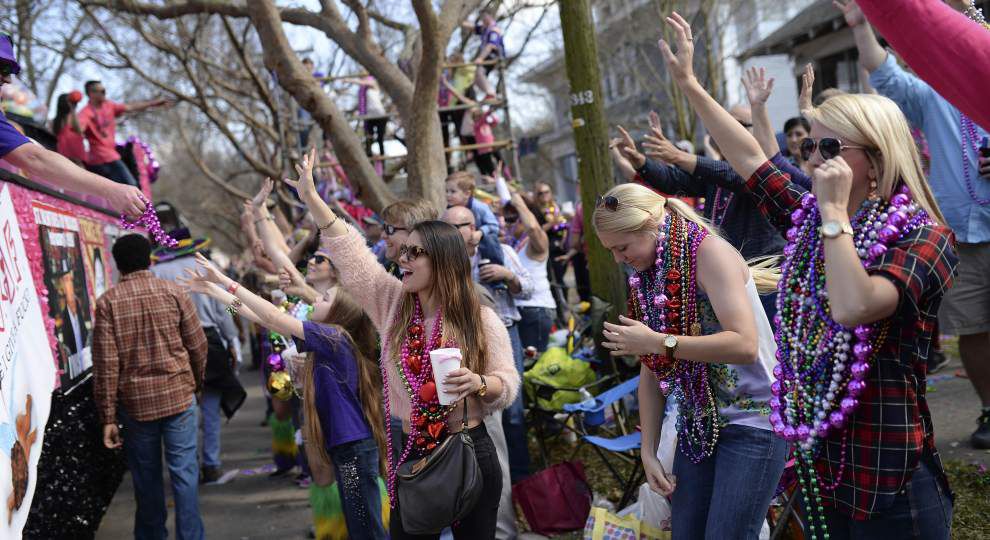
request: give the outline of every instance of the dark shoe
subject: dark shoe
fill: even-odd
[[[274,478],[283,476],[287,474],[293,470],[294,466],[286,468],[278,469],[269,474],[269,478]]]
[[[222,469],[219,467],[203,467],[201,471],[201,478],[200,480],[201,484],[214,484],[219,480],[223,473]]]
[[[933,348],[927,361],[928,370],[927,371],[928,374],[934,374],[949,364],[950,361],[942,351],[934,350]]]
[[[971,435],[971,443],[974,448],[983,450],[990,449],[990,411],[984,411],[978,420],[979,428]]]

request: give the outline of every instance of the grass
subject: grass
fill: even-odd
[[[952,488],[956,496],[953,517],[952,536],[953,540],[990,540],[990,470],[981,464],[964,462],[959,460],[947,460],[944,464]],[[578,451],[574,459],[582,462],[590,485],[594,494],[606,496],[613,504],[617,504],[621,495],[620,485],[608,471],[590,445],[584,443]],[[557,463],[566,459],[574,452],[574,446],[558,438],[549,445],[551,463]],[[534,470],[541,465],[539,461],[539,450],[533,438],[530,438],[530,448]],[[582,537],[581,531],[555,536],[559,539],[578,539]],[[528,530],[524,517],[519,515],[519,531]],[[630,465],[618,464],[622,474],[628,474]]]

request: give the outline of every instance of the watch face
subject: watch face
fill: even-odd
[[[838,236],[841,232],[841,225],[837,222],[833,221],[829,221],[822,225],[822,231],[825,236],[829,237],[833,237]]]
[[[669,335],[665,338],[664,342],[664,346],[668,348],[672,348],[677,346],[677,339],[675,336]]]

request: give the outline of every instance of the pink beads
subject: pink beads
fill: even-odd
[[[178,246],[178,242],[167,234],[162,228],[157,215],[151,203],[141,196],[141,200],[146,204],[145,209],[142,215],[134,222],[130,222],[123,213],[120,217],[120,226],[126,230],[132,230],[139,226],[143,226],[147,228],[156,242],[161,245],[170,248],[174,248]]]

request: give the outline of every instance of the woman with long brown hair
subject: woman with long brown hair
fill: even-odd
[[[395,460],[389,444],[389,490],[393,508],[397,508],[395,480],[397,466],[408,459],[427,456],[466,424],[474,449],[483,482],[482,494],[473,508],[456,523],[451,523],[455,538],[493,538],[502,483],[499,463],[482,419],[487,414],[507,407],[515,398],[520,383],[505,326],[492,310],[480,306],[471,277],[471,269],[463,239],[454,227],[434,220],[413,225],[406,243],[400,247],[401,281],[386,272],[371,253],[360,234],[337,218],[318,195],[311,174],[316,152],[311,152],[297,168],[299,181],[288,181],[313,214],[322,235],[321,246],[326,249],[338,271],[341,286],[364,308],[381,334],[381,366],[384,374],[386,413],[401,417],[406,441]],[[451,372],[444,380],[434,380],[429,354],[432,350],[449,347],[459,347],[462,356],[461,367]],[[391,538],[396,539],[415,537],[404,530],[400,507],[398,516],[391,520]],[[451,396],[450,405],[439,404],[439,391]],[[418,535],[414,538],[434,538],[439,535]]]
[[[381,459],[379,449],[385,446],[384,424],[381,407],[381,378],[372,354],[377,348],[377,335],[371,322],[358,305],[344,293],[333,287],[315,307],[309,321],[300,321],[244,288],[221,272],[201,255],[196,257],[202,273],[193,275],[185,282],[192,291],[208,294],[228,303],[247,318],[283,335],[292,336],[299,351],[309,353],[303,372],[303,396],[307,452],[318,488],[330,486],[327,472],[333,464],[347,532],[350,538],[387,539],[383,519],[383,499],[380,486]],[[331,528],[314,504],[318,538],[336,537]]]

